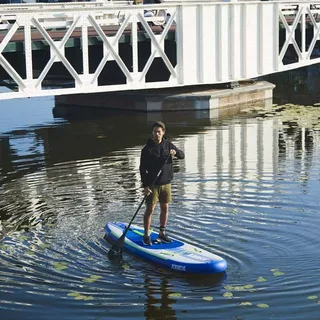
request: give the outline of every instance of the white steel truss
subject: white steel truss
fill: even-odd
[[[241,80],[300,67],[320,62],[320,58],[316,54],[320,31],[320,2],[298,1],[234,1],[229,2],[195,1],[176,2],[172,1],[154,5],[135,5],[130,2],[93,2],[44,4],[0,5],[0,35],[2,35],[0,46],[0,65],[3,70],[2,74],[7,74],[15,88],[9,92],[0,93],[0,99],[80,93],[100,92],[206,84],[213,84]],[[75,86],[67,88],[44,88],[44,81],[55,63],[63,64]],[[42,40],[50,50],[50,56],[44,67],[36,72],[34,68],[34,50],[33,45],[35,32],[40,35]],[[121,84],[104,85],[99,84],[99,78],[109,60],[115,62],[125,79],[125,83]],[[8,46],[17,41],[23,42],[25,70],[22,76],[8,58],[10,53],[4,52]],[[80,71],[73,66],[72,59],[66,55],[66,45],[76,32],[81,41],[82,58]],[[170,76],[166,81],[147,81],[147,75],[156,58],[161,59]],[[95,70],[90,70],[89,48],[90,36],[92,32],[98,37],[103,49]],[[124,34],[129,35],[132,52],[132,67],[126,64],[119,53],[119,45]],[[138,37],[142,32],[151,45],[151,52],[143,67],[139,67],[139,41]],[[172,63],[165,50],[165,41],[169,34],[174,32],[176,44],[176,65]],[[59,28],[62,36],[57,38],[52,31]],[[292,61],[287,61],[288,52],[296,58]],[[114,30],[110,34],[105,30]],[[297,39],[297,29],[300,35]]]

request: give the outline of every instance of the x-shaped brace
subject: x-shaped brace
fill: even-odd
[[[111,54],[126,77],[132,83],[133,79],[129,71],[123,61],[118,54],[114,48],[115,45],[118,45],[120,38],[129,22],[131,15],[129,14],[123,23],[120,27],[111,44],[110,42],[99,24],[95,20],[92,16],[87,17],[95,29],[102,40],[104,44],[107,48],[108,52],[103,58],[100,63],[91,81],[91,84],[95,83],[97,79],[102,71],[109,58],[110,53]]]
[[[32,22],[44,38],[48,43],[53,51],[50,59],[37,80],[36,87],[39,87],[55,61],[57,55],[76,82],[81,86],[82,82],[77,72],[76,71],[62,52],[62,50],[70,37],[76,26],[81,16],[74,20],[72,24],[62,39],[57,46],[53,39],[50,36],[45,29],[44,29],[36,18],[32,18]]]
[[[15,22],[0,44],[0,64],[16,83],[19,87],[19,89],[23,91],[26,87],[26,85],[24,81],[12,66],[2,54],[3,51],[7,45],[10,41],[12,37],[15,33],[18,30],[19,26],[17,22]]]
[[[171,16],[164,29],[158,42],[153,32],[144,18],[140,12],[138,15],[138,17],[143,26],[145,30],[149,36],[153,45],[154,45],[154,48],[143,70],[140,79],[141,82],[144,79],[154,59],[157,52],[160,55],[171,74],[174,78],[177,78],[177,75],[170,61],[164,51],[162,47],[162,45],[167,34],[174,20],[176,13],[175,11]]]
[[[282,61],[287,49],[290,43],[291,44],[292,43],[298,55],[300,61],[302,58],[302,54],[298,45],[295,39],[295,31],[298,24],[300,20],[302,14],[304,10],[304,6],[303,5],[299,5],[299,10],[296,16],[292,25],[290,27],[285,17],[281,11],[279,11],[279,15],[282,22],[286,30],[286,34],[287,34],[286,40],[282,48],[279,56],[281,61]]]
[[[320,24],[315,20],[313,15],[309,7],[307,7],[307,11],[310,17],[312,23],[314,27],[314,35],[312,40],[308,49],[308,53],[306,59],[308,59],[309,60],[312,54],[314,48],[316,44],[318,39],[319,39],[320,29]]]

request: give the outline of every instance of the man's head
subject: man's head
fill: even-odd
[[[155,142],[160,143],[162,142],[163,135],[165,134],[165,124],[163,122],[159,121],[153,123],[152,128],[152,135]]]

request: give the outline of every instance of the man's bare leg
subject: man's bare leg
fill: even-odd
[[[151,228],[152,215],[156,205],[154,204],[147,204],[144,216],[144,236],[149,236],[150,226]]]
[[[167,203],[160,203],[160,227],[164,227],[164,229],[160,230],[159,234],[161,235],[165,233],[165,228],[167,224],[168,218],[168,214],[169,204]]]

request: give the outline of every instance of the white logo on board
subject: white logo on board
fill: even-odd
[[[175,264],[171,264],[171,269],[181,271],[186,271],[186,266],[177,265]]]

